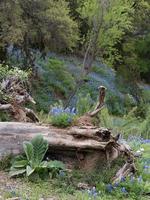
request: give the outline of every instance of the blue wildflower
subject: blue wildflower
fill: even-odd
[[[122,187],[121,190],[122,193],[127,194],[128,193],[126,189],[124,188],[126,187]]]
[[[150,167],[150,166],[146,165],[144,165],[144,169],[149,169]]]
[[[142,177],[142,176],[139,176],[138,179],[137,179],[140,184],[143,180]]]
[[[65,172],[62,170],[59,171],[59,176],[62,177],[66,176],[65,175]]]
[[[125,182],[126,181],[125,177],[121,177],[121,182]]]
[[[114,188],[113,187],[111,184],[107,184],[106,187],[106,188],[108,192],[112,192]]]
[[[131,183],[134,182],[135,178],[136,177],[132,176],[131,175],[130,180]]]
[[[119,186],[119,182],[115,182],[114,185],[114,187],[118,187]]]

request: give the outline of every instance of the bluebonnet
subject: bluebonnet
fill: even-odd
[[[145,164],[143,168],[145,169],[149,169],[150,167],[150,166],[146,165]]]
[[[115,182],[114,185],[114,187],[118,187],[119,186],[119,182]]]
[[[94,186],[92,189],[90,189],[87,191],[89,196],[94,197],[94,199],[100,194],[100,190],[99,193]]]
[[[133,183],[135,179],[136,178],[132,175],[130,178],[130,182]]]
[[[150,139],[143,139],[142,142],[143,144],[150,143]]]
[[[143,180],[142,177],[143,176],[139,176],[137,179],[140,184]]]
[[[60,107],[52,107],[52,108],[49,113],[49,114],[54,115],[54,116],[59,115],[63,113],[66,113],[72,115],[76,115],[76,109],[73,107],[72,109],[70,108],[63,109],[65,108],[58,106]]]
[[[128,193],[126,189],[124,188],[126,187],[122,187],[121,190],[122,193],[127,194]]]
[[[66,176],[65,175],[65,172],[62,170],[59,171],[59,176],[62,177]]]
[[[126,181],[125,177],[121,177],[121,182],[125,182]]]
[[[108,184],[106,185],[106,189],[108,192],[112,192],[114,188],[113,188],[112,184]]]

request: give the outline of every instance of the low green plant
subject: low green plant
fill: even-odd
[[[79,116],[81,116],[89,111],[90,111],[90,110],[92,106],[92,101],[91,97],[89,93],[85,95],[84,95],[80,93],[78,96],[77,105],[76,104],[77,110],[77,112]]]
[[[5,155],[4,157],[0,159],[0,170],[4,170],[8,169],[11,165],[11,161],[12,157],[11,155]]]
[[[76,112],[75,108],[68,108],[64,109],[63,106],[62,102],[60,100],[59,103],[54,104],[54,106],[52,106],[49,113],[51,121],[51,124],[55,126],[62,127],[64,128],[71,125],[73,122],[76,116]]]
[[[23,147],[25,155],[17,156],[14,160],[10,169],[10,176],[12,177],[20,175],[26,174],[27,177],[30,177],[31,175],[41,177],[39,178],[43,178],[49,174],[49,172],[51,172],[53,177],[59,170],[64,169],[64,166],[62,162],[58,161],[43,161],[45,155],[48,149],[48,142],[40,135],[38,135],[32,139],[31,142],[25,142],[23,143]]]
[[[37,114],[40,122],[43,123],[49,124],[51,121],[50,115],[46,113],[42,110]]]
[[[70,114],[66,113],[62,113],[58,115],[56,115],[51,117],[51,121],[52,125],[59,127],[65,128],[66,127],[70,126],[72,121],[71,117],[70,119]]]
[[[98,74],[105,76],[107,76],[107,72],[106,71],[103,67],[99,66],[95,66],[95,64],[92,68],[92,71]]]

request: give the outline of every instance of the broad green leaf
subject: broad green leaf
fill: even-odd
[[[43,161],[42,163],[41,161],[40,167],[45,168],[47,168],[48,164],[48,162],[47,161]]]
[[[37,135],[36,137],[31,140],[31,142],[33,146],[33,164],[34,166],[38,166],[42,161],[44,157],[46,152],[48,149],[48,142],[45,140],[44,140],[42,135]]]
[[[27,164],[26,171],[27,176],[29,176],[36,170],[32,168],[28,165]]]
[[[28,163],[28,161],[26,160],[22,160],[18,161],[14,161],[13,165],[11,165],[15,168],[20,168],[25,167]]]
[[[65,169],[65,165],[60,161],[54,160],[56,161],[49,161],[47,166],[48,166],[49,169],[55,168],[58,169]]]
[[[23,174],[26,172],[26,169],[19,169],[11,168],[10,172],[9,173],[10,177],[12,177]]]
[[[23,144],[23,148],[25,152],[26,156],[28,160],[28,161],[32,160],[33,156],[33,145],[29,142],[24,142]]]

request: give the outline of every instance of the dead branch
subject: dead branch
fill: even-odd
[[[30,118],[33,122],[39,122],[39,120],[37,116],[34,112],[34,111],[28,108],[25,108],[26,116]]]
[[[5,111],[12,110],[12,105],[10,104],[0,104],[0,111]]]
[[[113,176],[113,183],[118,182],[120,182],[122,178],[127,177],[127,176],[135,173],[137,169],[136,168],[134,163],[132,159],[127,160],[126,162],[120,170],[119,168],[119,170],[116,174],[114,178]]]
[[[93,111],[87,114],[89,114],[89,116],[93,117],[97,115],[104,107],[104,102],[105,98],[106,88],[103,86],[101,86],[97,89],[99,89],[99,100],[94,110],[95,111]]]
[[[4,103],[6,104],[0,104],[0,111],[5,110],[8,112],[10,112],[13,117],[16,121],[23,122],[29,122],[27,121],[33,122],[37,122],[39,121],[38,118],[34,112],[30,109],[24,108],[25,103],[30,102],[35,104],[35,102],[33,98],[28,94],[27,89],[24,82],[17,77],[13,76],[12,78],[11,76],[4,80],[3,80],[0,86],[1,90],[3,93],[3,95],[9,97],[8,99],[7,97],[7,102]]]

